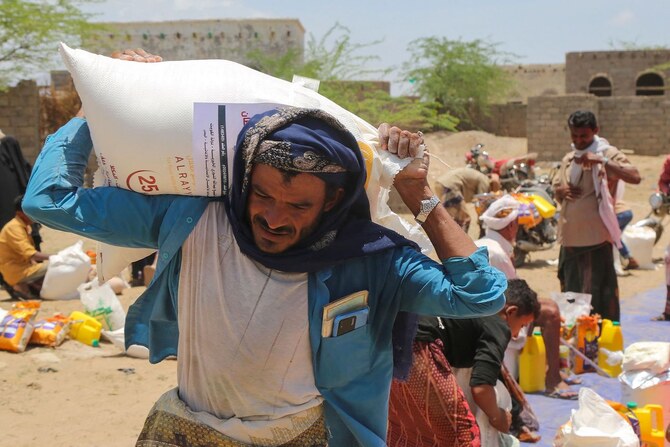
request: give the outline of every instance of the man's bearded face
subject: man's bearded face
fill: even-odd
[[[310,235],[318,225],[324,212],[331,210],[337,202],[337,198],[326,199],[326,182],[311,174],[299,173],[290,177],[278,169],[264,164],[257,164],[251,173],[250,190],[247,203],[247,216],[255,243],[261,251],[272,254],[282,253]]]

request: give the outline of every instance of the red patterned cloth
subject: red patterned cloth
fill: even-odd
[[[443,346],[440,339],[430,343],[415,341],[413,345],[413,363],[409,378],[406,382],[394,380],[391,387],[387,441],[389,447],[480,447],[480,433],[476,421],[443,353]]]

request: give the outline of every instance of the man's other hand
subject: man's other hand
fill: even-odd
[[[502,433],[509,433],[510,428],[512,420],[512,416],[510,411],[498,408],[498,414],[494,417],[489,419],[490,424],[497,430]]]
[[[399,128],[395,126],[391,126],[387,123],[382,123],[378,129],[380,143],[382,150],[386,150],[402,159],[408,157],[415,158],[420,155],[420,147],[423,143],[423,135],[421,132],[413,133]]]
[[[562,185],[554,187],[554,193],[557,200],[561,201],[565,200],[570,201],[577,199],[581,196],[582,192],[580,188],[576,186],[567,184],[569,185]]]
[[[604,162],[603,156],[592,152],[588,152],[583,155],[579,157],[574,158],[575,163],[582,166],[585,169],[591,169],[595,165],[602,163]]]
[[[400,159],[409,158],[413,158],[412,162],[396,175],[394,182],[397,188],[400,182],[411,182],[418,186],[422,187],[427,180],[428,167],[429,165],[428,154],[424,152],[423,157],[417,158],[420,154],[423,143],[423,136],[421,132],[413,133],[385,123],[382,123],[378,129],[381,149],[397,155]]]
[[[140,48],[136,49],[128,49],[121,51],[114,51],[111,55],[112,59],[113,58],[129,61],[148,63],[160,62],[163,60],[161,56],[151,54]]]

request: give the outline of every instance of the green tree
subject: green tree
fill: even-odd
[[[379,60],[378,56],[364,53],[381,42],[357,43],[352,42],[349,29],[337,23],[319,39],[310,34],[303,62],[300,52],[292,49],[279,56],[268,55],[258,50],[252,52],[247,55],[253,67],[267,74],[290,81],[294,74],[316,79],[322,81],[319,92],[339,105],[374,125],[384,122],[389,122],[411,130],[455,130],[458,120],[448,114],[439,112],[440,105],[433,101],[421,102],[414,98],[393,98],[373,82],[353,81],[357,79],[383,78],[391,72],[393,68],[377,69],[368,67]]]
[[[279,56],[270,55],[260,50],[254,50],[247,54],[247,58],[251,61],[251,65],[260,71],[285,80],[291,80],[293,75],[298,75],[321,80],[348,80],[366,78],[373,76],[382,77],[391,69],[371,69],[366,67],[372,62],[380,60],[378,56],[361,54],[361,52],[376,46],[381,41],[375,41],[361,44],[352,42],[349,29],[336,22],[319,40],[310,33],[305,51],[303,63],[303,56],[297,49],[291,49]]]
[[[90,15],[81,11],[79,5],[97,0],[0,0],[0,90],[4,90],[13,81],[33,76],[37,73],[46,69],[53,61],[58,42],[78,40],[95,30],[100,29],[100,25],[88,23]]]
[[[422,99],[438,102],[441,106],[441,111],[455,116],[466,123],[473,124],[478,115],[487,113],[489,105],[502,98],[512,85],[512,80],[500,66],[505,63],[511,63],[512,54],[499,50],[498,45],[478,39],[472,41],[454,40],[436,37],[419,38],[410,43],[408,48],[411,62],[407,62],[402,66],[405,79],[413,83],[417,92]]]

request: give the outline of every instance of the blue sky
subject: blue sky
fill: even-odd
[[[352,40],[362,43],[383,39],[382,43],[373,47],[380,58],[380,65],[397,67],[409,59],[407,48],[412,40],[423,37],[438,36],[464,40],[483,39],[500,44],[499,49],[518,55],[518,63],[562,63],[566,52],[616,49],[621,42],[632,42],[641,46],[670,46],[670,0],[563,0],[559,1],[525,0],[426,0],[410,2],[371,0],[340,0],[333,2],[313,0],[257,0],[253,1],[229,0],[107,0],[85,7],[87,11],[98,13],[96,21],[149,21],[193,19],[240,18],[298,18],[309,33],[318,38],[337,21],[351,30]]]

